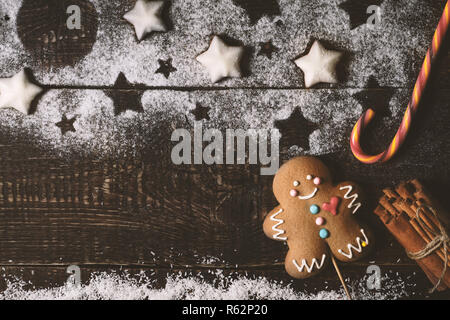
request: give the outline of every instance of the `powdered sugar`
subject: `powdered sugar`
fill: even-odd
[[[350,89],[336,91],[332,90],[247,90],[219,91],[186,91],[154,90],[145,92],[142,99],[144,113],[127,111],[115,117],[113,102],[102,90],[65,90],[51,90],[42,97],[34,114],[30,116],[22,116],[12,110],[0,110],[0,133],[11,137],[10,142],[15,143],[26,141],[37,142],[40,147],[55,154],[67,157],[74,156],[94,156],[100,158],[106,157],[135,156],[158,141],[161,130],[169,128],[192,128],[195,119],[190,112],[197,103],[212,108],[209,112],[210,120],[204,122],[204,128],[233,129],[265,129],[274,127],[274,121],[286,119],[295,108],[300,108],[308,120],[318,124],[321,127],[310,135],[310,154],[319,155],[339,150],[347,141],[346,131],[358,117],[362,110],[352,96],[358,90]],[[392,100],[394,118],[388,122],[393,123],[401,114],[407,90],[399,90]],[[76,118],[74,125],[76,132],[68,132],[63,136],[60,130],[55,124],[60,121],[63,115]]]
[[[361,87],[372,73],[378,77],[381,85],[398,87],[408,85],[411,81],[411,75],[417,70],[427,48],[440,13],[426,2],[417,0],[386,1],[382,6],[381,24],[375,28],[365,24],[350,32],[347,14],[337,6],[344,0],[323,1],[315,0],[306,2],[290,0],[280,0],[281,16],[271,19],[264,17],[254,26],[250,26],[245,11],[234,5],[231,0],[213,1],[190,0],[173,2],[169,10],[174,28],[166,33],[157,33],[140,43],[136,41],[133,28],[121,17],[129,8],[124,6],[121,1],[92,1],[99,14],[99,28],[97,40],[91,53],[75,66],[48,70],[32,59],[24,50],[16,34],[15,21],[19,6],[17,0],[5,0],[0,5],[0,10],[12,18],[6,25],[2,33],[7,38],[0,45],[0,69],[2,75],[9,75],[16,72],[25,65],[32,66],[40,82],[56,85],[112,85],[120,71],[124,72],[130,81],[144,83],[151,86],[211,86],[209,79],[195,57],[206,50],[213,34],[224,34],[240,41],[245,45],[254,48],[250,61],[251,76],[240,79],[232,79],[221,82],[217,86],[271,86],[275,87],[302,86],[302,75],[293,63],[293,59],[303,53],[309,41],[313,38],[327,41],[349,53],[348,78],[344,86]],[[173,65],[178,70],[167,79],[160,74],[154,74],[158,67],[157,59],[173,58]],[[258,55],[258,43],[271,39],[279,50],[271,60]],[[273,20],[282,22],[275,24]]]
[[[346,131],[355,121],[362,110],[351,96],[359,90],[288,90],[284,87],[302,87],[302,74],[291,60],[304,51],[310,39],[315,38],[333,43],[336,48],[350,52],[347,81],[342,85],[350,87],[363,87],[370,75],[375,75],[381,86],[404,87],[413,81],[440,12],[423,1],[385,1],[382,7],[382,23],[379,27],[361,26],[350,32],[346,13],[338,8],[339,0],[325,2],[317,0],[307,2],[280,0],[281,16],[271,19],[264,17],[254,26],[249,25],[245,11],[228,0],[216,2],[193,0],[172,2],[170,14],[174,27],[170,32],[153,34],[141,43],[136,42],[133,27],[120,18],[129,8],[124,6],[122,1],[92,1],[99,13],[99,32],[93,51],[75,66],[49,70],[32,59],[26,52],[18,38],[15,26],[20,2],[13,0],[0,2],[0,12],[11,17],[1,32],[5,41],[0,42],[0,73],[6,76],[13,74],[25,66],[31,66],[39,82],[54,85],[106,86],[114,83],[120,71],[132,82],[144,83],[150,86],[177,86],[214,87],[202,67],[194,58],[208,48],[211,34],[224,34],[240,40],[244,45],[257,47],[257,43],[271,39],[279,49],[271,60],[253,50],[250,64],[251,76],[240,79],[227,79],[216,86],[254,88],[249,90],[216,91],[147,90],[143,97],[144,113],[139,114],[129,111],[116,117],[113,113],[113,102],[101,90],[85,89],[54,89],[46,93],[39,102],[36,114],[22,118],[12,110],[0,110],[0,131],[11,138],[11,143],[27,141],[58,155],[71,156],[136,156],[145,148],[153,144],[161,128],[174,127],[190,128],[193,120],[189,112],[197,102],[210,108],[211,120],[204,123],[206,127],[222,129],[274,128],[273,120],[286,119],[295,107],[300,107],[307,119],[320,125],[320,129],[310,134],[311,154],[320,155],[338,150],[347,142]],[[395,123],[405,107],[409,90],[399,90],[390,103],[395,117],[386,121],[386,128]],[[70,132],[63,136],[55,125],[64,114],[78,117],[74,124],[76,132]],[[167,78],[154,72],[158,69],[158,58],[173,58],[173,65],[178,69]],[[303,152],[297,149],[292,155]]]
[[[160,288],[154,285],[154,280],[143,274],[139,276],[121,275],[114,273],[96,273],[92,275],[87,285],[79,286],[69,283],[63,286],[44,289],[27,290],[23,288],[28,284],[18,279],[7,281],[7,289],[0,294],[0,299],[29,300],[95,300],[100,299],[105,300],[135,300],[139,299],[158,300],[173,300],[177,299],[190,300],[242,300],[255,299],[260,300],[264,299],[275,300],[345,300],[346,296],[342,289],[336,290],[319,291],[315,293],[298,292],[293,288],[291,283],[270,280],[264,277],[246,276],[224,276],[221,270],[216,270],[213,280],[206,280],[201,274],[187,275],[180,273],[173,273],[167,276],[165,287]],[[379,290],[368,290],[364,279],[351,284],[352,294],[355,299],[366,300],[375,300],[396,299],[408,297],[411,293],[411,285],[406,281],[397,277],[390,278],[386,274],[382,279],[383,288]]]

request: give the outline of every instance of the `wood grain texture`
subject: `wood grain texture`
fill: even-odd
[[[86,159],[82,160],[64,159],[46,154],[31,142],[27,145],[2,145],[0,156],[0,264],[4,266],[32,266],[90,264],[93,269],[104,264],[115,265],[140,265],[144,268],[179,268],[190,267],[242,269],[252,273],[251,268],[281,267],[286,248],[281,244],[275,243],[263,235],[261,225],[263,216],[276,205],[271,189],[272,178],[259,176],[259,166],[236,166],[172,165],[170,158],[170,144],[162,143],[152,150],[147,150],[143,159],[101,160]],[[432,190],[443,196],[448,185],[449,171],[445,161],[448,157],[448,139],[430,143],[437,136],[448,136],[445,124],[448,118],[448,93],[442,92],[427,99],[430,106],[416,124],[417,130],[397,159],[383,166],[368,166],[358,163],[347,149],[321,157],[333,168],[337,180],[347,179],[356,181],[365,187],[369,199],[364,213],[360,218],[371,224],[375,229],[378,240],[372,255],[359,265],[366,266],[373,260],[379,265],[391,266],[400,259],[413,269],[415,265],[406,258],[403,251],[370,212],[384,187],[412,177],[422,178],[430,184]],[[169,138],[168,123],[161,121],[159,130],[162,140]],[[205,264],[204,257],[219,257],[216,262]],[[387,139],[385,132],[380,132],[378,144]],[[295,137],[286,136],[287,144],[295,143]],[[282,159],[286,161],[290,155],[282,153]]]
[[[96,36],[98,27],[98,15],[92,3],[84,0],[66,1],[38,0],[40,1],[24,1],[17,16],[17,32],[25,48],[35,57],[35,61],[40,61],[44,67],[49,69],[53,67],[73,66],[91,51],[96,40]],[[80,29],[69,29],[67,25],[70,14],[67,14],[67,9],[71,6],[77,6],[80,10],[79,21],[80,19]],[[75,12],[70,11],[72,15]]]

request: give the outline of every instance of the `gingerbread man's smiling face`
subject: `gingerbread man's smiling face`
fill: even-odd
[[[309,157],[299,157],[289,161],[281,167],[274,178],[273,189],[276,198],[280,204],[268,214],[264,222],[264,231],[266,235],[276,240],[288,241],[289,250],[285,262],[285,266],[288,273],[295,278],[306,278],[320,271],[330,254],[342,261],[353,261],[363,256],[367,251],[366,247],[372,242],[370,232],[356,221],[353,214],[357,212],[361,206],[360,190],[354,183],[346,182],[334,185],[328,168],[317,158]]]
[[[327,189],[327,186],[332,182],[328,168],[321,161],[311,161],[312,158],[302,157],[290,161],[288,166],[282,166],[274,178],[273,189],[275,196],[280,203],[285,203],[290,202],[295,203],[299,200],[309,200],[314,198],[320,194],[322,189]],[[309,162],[304,160],[309,159],[311,160]]]

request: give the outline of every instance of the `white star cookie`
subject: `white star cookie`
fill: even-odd
[[[318,83],[337,83],[338,81],[336,73],[336,67],[342,56],[341,52],[334,51],[325,49],[319,41],[315,41],[308,54],[296,60],[295,63],[304,73],[305,85],[307,89]]]
[[[28,78],[24,70],[23,70],[14,76],[10,78],[4,78],[0,79],[0,108],[6,108],[11,107],[25,114],[28,114],[30,107],[31,103],[37,95],[44,90],[40,87],[31,83]]]
[[[214,83],[225,77],[241,77],[240,61],[244,51],[244,47],[227,46],[218,36],[214,36],[209,48],[207,51],[201,54],[196,59],[208,70],[211,79]]]
[[[168,31],[161,17],[161,11],[164,5],[164,1],[157,1],[137,0],[137,1],[133,9],[125,14],[123,17],[134,26],[138,40],[140,41],[148,34],[154,31]]]

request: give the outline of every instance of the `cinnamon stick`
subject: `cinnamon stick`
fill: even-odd
[[[430,205],[439,214],[439,218],[441,222],[443,222],[445,227],[450,227],[450,211],[444,208],[441,204],[434,196],[430,194],[424,186],[416,179],[409,182],[415,189],[414,195],[416,199],[423,203]]]
[[[390,222],[385,224],[388,229],[405,249],[410,252],[417,252],[425,247],[426,243],[418,233],[412,227],[406,214],[402,213],[398,217],[394,217]],[[427,270],[426,275],[434,286],[441,275],[443,268],[443,264],[440,258],[434,252],[428,256],[422,259],[416,261],[421,268]],[[450,270],[447,270],[442,281],[442,282],[447,288],[450,287]],[[430,276],[431,273],[434,277]]]
[[[409,252],[417,252],[421,250],[437,235],[441,233],[439,226],[441,225],[440,219],[428,208],[432,207],[436,214],[444,212],[441,206],[430,195],[420,183],[417,179],[412,181],[400,183],[394,190],[390,189],[383,190],[384,195],[379,199],[379,205],[374,212],[380,219],[403,247]],[[432,283],[436,284],[442,274],[445,258],[445,252],[443,246],[423,259],[415,260]],[[450,261],[449,261],[447,270],[437,290],[443,290],[450,287]]]
[[[423,215],[424,216],[429,219],[433,226],[433,230],[437,230],[439,233],[439,222],[435,216],[431,211],[428,206],[432,206],[430,204],[421,202],[422,201],[417,201],[414,205],[414,206],[416,209],[420,207],[421,207],[421,212]],[[421,215],[422,219],[424,218]]]
[[[413,184],[412,188],[409,183],[403,182],[397,187],[395,191],[388,189],[383,190],[385,194],[379,201],[380,205],[387,209],[392,215],[397,216],[402,212],[405,212],[409,217],[413,227],[424,240],[427,244],[429,242],[435,237],[434,234],[439,234],[441,230],[430,221],[431,219],[430,215],[424,214],[423,210],[420,210],[419,215],[429,229],[420,227],[422,226],[416,221],[416,212],[418,207],[414,204],[413,198],[417,195],[423,195],[423,189],[417,180],[415,184],[421,188],[417,189]],[[440,248],[436,252],[443,262],[445,262],[445,256],[444,249]],[[416,190],[415,195],[407,189],[410,188]],[[433,215],[434,220],[437,221],[436,217]],[[450,267],[450,262],[448,264]]]
[[[419,212],[419,216],[423,221],[428,228],[424,227],[417,221],[416,217],[417,207],[416,209],[409,207],[405,201],[397,200],[396,205],[400,208],[405,212],[406,212],[410,219],[410,222],[413,227],[425,241],[426,243],[431,242],[434,238],[436,234],[440,234],[440,230],[431,223],[428,217],[421,212],[422,210]],[[445,255],[444,250],[442,247],[438,249],[437,248],[436,252],[443,262],[445,262]],[[448,265],[450,268],[450,261],[448,261]]]
[[[414,220],[410,220],[410,223],[418,234],[422,237],[426,244],[427,243],[431,242],[434,237],[430,234],[428,232],[426,229],[422,228],[418,222]],[[435,252],[439,257],[442,261],[443,264],[445,261],[445,256],[443,248],[438,248]],[[450,268],[450,261],[448,261],[447,264]]]

